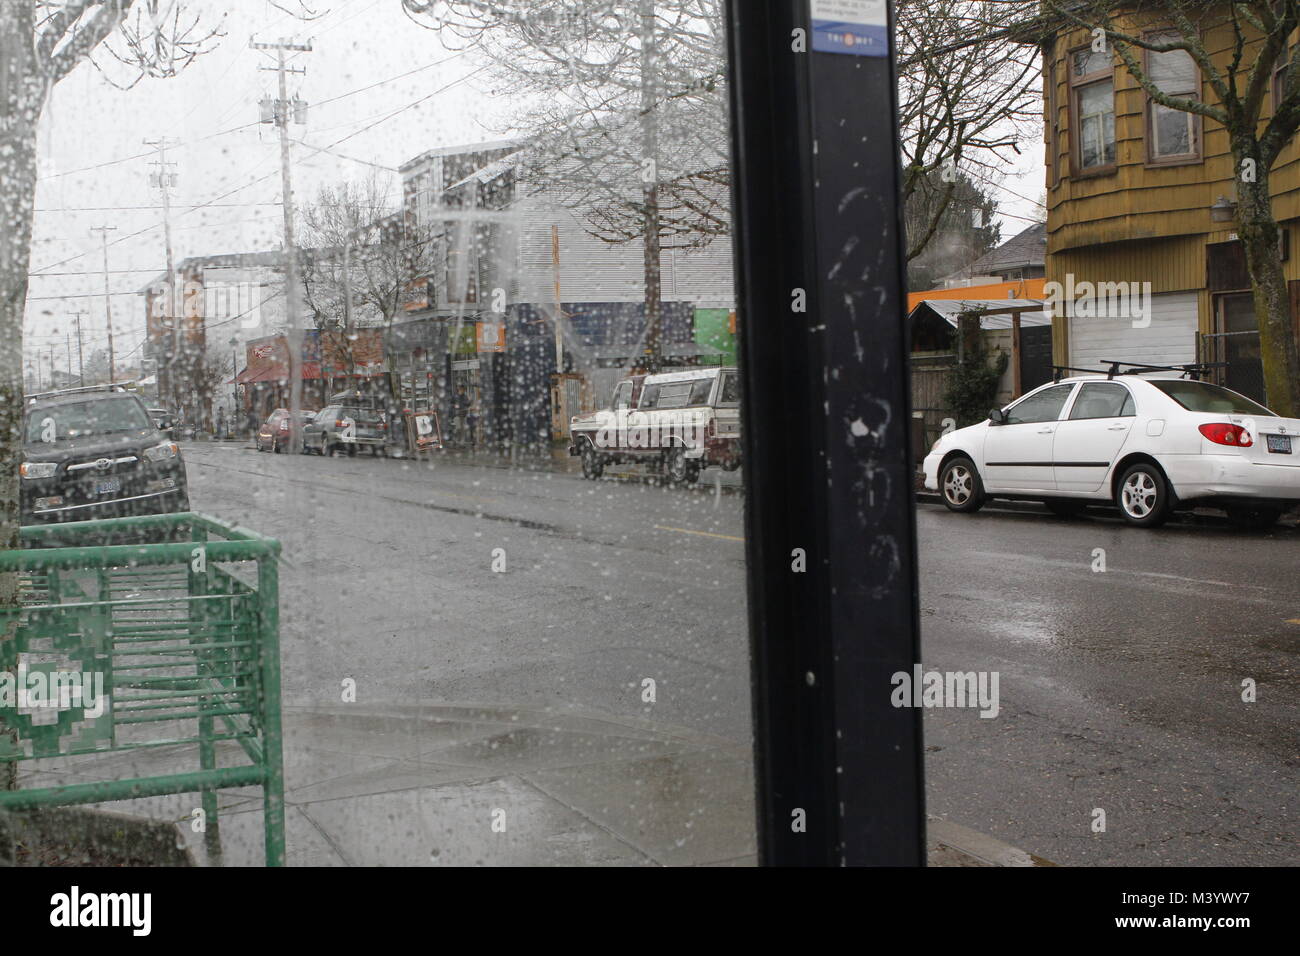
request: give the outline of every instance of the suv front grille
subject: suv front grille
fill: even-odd
[[[88,471],[109,474],[129,470],[130,466],[138,462],[139,458],[134,455],[129,455],[115,458],[99,458],[78,462],[74,462],[67,465],[66,470],[70,473],[74,473]],[[101,467],[101,462],[108,462],[108,467]]]

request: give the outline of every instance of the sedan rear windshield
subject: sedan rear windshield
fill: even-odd
[[[1199,412],[1275,416],[1273,412],[1240,394],[1218,385],[1188,380],[1159,380],[1149,382],[1187,410]]]
[[[27,412],[26,441],[30,444],[153,429],[154,424],[138,401],[129,398],[70,403],[31,409]]]

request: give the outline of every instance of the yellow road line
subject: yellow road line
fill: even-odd
[[[739,542],[743,542],[745,538],[735,536],[702,531],[672,527],[667,526],[655,525],[655,529],[687,534],[710,537]]]
[[[1300,625],[1300,618],[1295,619],[1290,619],[1284,622],[1286,623],[1296,625]]]

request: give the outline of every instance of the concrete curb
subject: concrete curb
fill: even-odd
[[[81,807],[56,807],[24,812],[11,812],[0,819],[0,867],[19,865],[15,844],[23,844],[36,857],[54,856],[62,865],[119,866],[196,866],[196,860],[186,847],[178,824],[130,813]],[[39,859],[26,865],[40,865],[49,861]]]
[[[929,817],[927,821],[927,853],[931,866],[1051,867],[1058,866],[1055,863],[1007,844],[995,838],[941,818]]]

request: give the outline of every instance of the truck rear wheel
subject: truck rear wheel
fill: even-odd
[[[674,484],[693,484],[698,480],[701,469],[699,460],[687,458],[687,449],[683,446],[676,446],[667,450],[664,455],[663,470],[669,480]]]
[[[582,469],[584,478],[591,480],[599,479],[603,475],[604,467],[604,460],[592,443],[588,440],[582,450]]]

